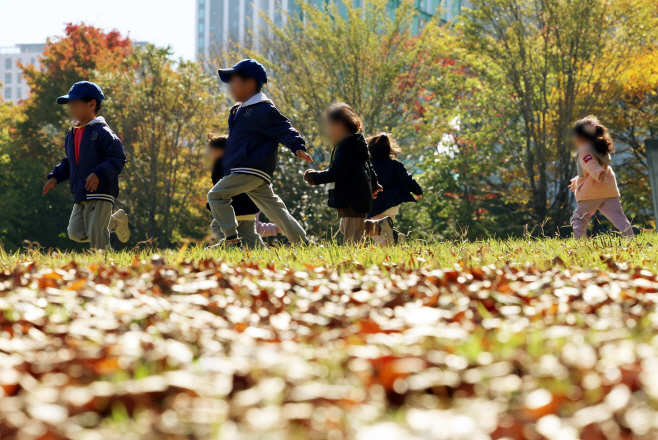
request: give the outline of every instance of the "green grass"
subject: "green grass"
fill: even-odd
[[[157,254],[167,265],[190,261],[194,262],[209,259],[220,259],[229,264],[255,263],[262,267],[272,266],[278,268],[304,269],[308,265],[330,267],[341,267],[356,263],[364,267],[396,265],[413,268],[423,267],[442,268],[458,264],[464,267],[478,267],[492,265],[497,267],[534,265],[543,270],[559,264],[575,269],[606,268],[611,261],[642,267],[658,272],[658,233],[644,233],[633,239],[625,239],[611,234],[586,240],[547,238],[534,238],[504,240],[496,239],[472,242],[464,241],[430,243],[415,241],[403,246],[391,248],[382,248],[367,246],[339,246],[334,243],[326,243],[305,247],[274,246],[267,250],[252,250],[244,252],[237,250],[212,250],[200,245],[192,244],[176,249],[149,249],[133,251],[119,251],[74,253],[53,251],[46,252],[42,249],[26,250],[10,254],[0,250],[0,263],[6,267],[12,267],[19,263],[33,262],[46,267],[59,267],[72,261],[78,264],[102,263],[125,268],[137,261],[149,261]]]

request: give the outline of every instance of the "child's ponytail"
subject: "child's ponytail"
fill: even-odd
[[[383,131],[382,133],[371,137],[367,139],[370,153],[373,160],[379,160],[396,159],[401,150],[395,140]]]
[[[590,115],[574,123],[573,130],[574,135],[589,140],[597,153],[602,155],[615,153],[614,143],[608,129],[599,122],[598,118]]]

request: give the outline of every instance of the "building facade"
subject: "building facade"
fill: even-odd
[[[249,39],[258,36],[261,29],[265,28],[266,24],[261,15],[266,14],[277,26],[285,25],[287,15],[301,12],[298,0],[197,0],[196,21],[196,60],[211,59],[227,47],[228,42],[237,42],[243,45],[250,45]],[[415,0],[419,14],[417,26],[421,26],[423,21],[429,20],[441,7],[443,19],[447,21],[451,20],[461,13],[463,7],[469,7],[470,3],[466,0]],[[342,0],[306,0],[314,5],[320,7],[331,2],[336,2],[340,10],[345,8]],[[391,11],[399,6],[402,0],[389,0]],[[365,7],[366,0],[352,0],[355,7]],[[254,47],[258,51],[258,38],[255,38]]]
[[[35,65],[37,68],[40,66],[39,59],[45,48],[45,44],[17,44],[16,46],[10,47],[0,47],[0,96],[2,96],[5,102],[16,102],[27,98],[29,92],[29,88],[22,76],[22,72],[18,65],[19,62]]]

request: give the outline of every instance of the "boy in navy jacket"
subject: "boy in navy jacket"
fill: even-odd
[[[279,144],[285,145],[300,159],[312,162],[312,157],[306,153],[305,141],[287,118],[283,116],[261,90],[267,79],[265,68],[255,60],[247,59],[239,62],[231,68],[218,70],[220,79],[225,83],[229,83],[230,92],[238,103],[231,108],[228,121],[229,133],[223,162],[225,175],[208,193],[208,201],[212,214],[226,237],[220,245],[227,246],[241,246],[235,213],[231,205],[232,198],[245,192],[263,213],[272,221],[277,224],[292,243],[308,243],[306,233],[297,221],[293,218],[280,198],[273,193],[271,181],[276,165]]]
[[[92,249],[105,249],[109,244],[110,232],[115,232],[122,243],[130,238],[127,214],[121,209],[112,215],[112,206],[119,192],[118,177],[124,166],[126,158],[121,142],[108,126],[104,118],[97,116],[104,98],[104,94],[99,86],[91,82],[83,81],[73,85],[68,94],[57,99],[58,105],[68,104],[69,114],[75,122],[65,139],[65,147],[66,157],[53,170],[48,176],[48,180],[42,192],[46,194],[59,183],[69,180],[71,191],[74,197],[74,205],[68,228],[69,239],[79,242],[90,242]]]

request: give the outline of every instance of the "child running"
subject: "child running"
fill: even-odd
[[[278,227],[273,224],[261,223],[258,218],[259,210],[249,196],[243,193],[233,197],[231,202],[238,224],[237,230],[244,244],[249,248],[264,248],[266,246],[261,237],[264,236],[274,236],[278,234]],[[223,158],[225,154],[226,143],[228,138],[226,135],[215,136],[209,135],[209,140],[207,152],[209,157],[212,162],[212,169],[211,178],[214,186],[224,177]],[[214,239],[219,239],[224,238],[218,223],[213,219],[211,226],[211,233]],[[210,210],[209,204],[207,204],[208,209]]]
[[[241,247],[242,243],[238,230],[239,225],[231,201],[235,196],[246,193],[266,216],[277,224],[292,244],[309,243],[304,230],[288,211],[284,203],[273,191],[271,181],[276,166],[279,143],[286,145],[298,158],[312,163],[312,158],[306,151],[305,139],[293,128],[289,120],[280,113],[272,102],[262,91],[262,87],[267,81],[266,69],[254,59],[247,59],[239,62],[231,68],[218,70],[219,76],[222,81],[229,84],[230,92],[237,102],[231,109],[228,120],[229,134],[226,143],[226,153],[223,160],[224,176],[208,193],[209,207],[225,238],[216,246]]]
[[[48,176],[48,180],[43,189],[45,195],[59,183],[69,180],[71,191],[74,197],[74,205],[68,227],[68,235],[71,240],[78,242],[89,242],[92,249],[106,249],[109,245],[111,232],[115,232],[121,242],[126,242],[130,237],[127,214],[121,209],[112,214],[113,203],[119,192],[118,176],[125,165],[126,158],[122,143],[109,127],[104,118],[97,116],[105,97],[100,87],[93,82],[84,81],[73,84],[68,94],[58,98],[57,103],[61,105],[67,104],[69,113],[74,122],[65,139],[65,157]]]
[[[598,119],[593,116],[589,116],[576,122],[573,128],[573,138],[576,149],[575,157],[577,162],[578,176],[572,179],[569,187],[575,194],[577,202],[577,207],[571,219],[575,238],[587,237],[587,225],[591,217],[599,210],[620,232],[622,236],[633,237],[634,233],[630,223],[624,213],[620,201],[620,195],[617,185],[615,175],[610,166],[612,153],[614,153],[614,145],[608,129],[599,123]]]
[[[336,208],[340,223],[340,230],[343,234],[347,243],[357,243],[363,240],[365,236],[382,236],[392,245],[403,242],[405,237],[393,228],[393,220],[389,217],[374,221],[366,220],[367,214],[371,209],[373,200],[382,189],[377,180],[377,176],[370,163],[370,156],[365,138],[360,133],[363,129],[363,123],[351,107],[344,103],[335,103],[325,113],[325,129],[327,137],[334,145],[329,168],[322,171],[308,170],[304,175],[305,181],[312,185],[326,184],[329,192],[328,206]]]
[[[371,157],[371,163],[378,177],[378,181],[383,188],[383,193],[374,200],[372,208],[367,216],[371,219],[380,219],[387,216],[393,219],[398,214],[401,203],[414,202],[424,194],[420,185],[407,170],[403,164],[396,159],[401,150],[395,141],[386,132],[368,138],[368,146]]]

